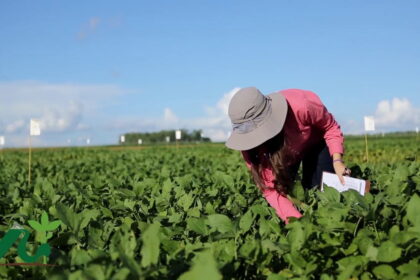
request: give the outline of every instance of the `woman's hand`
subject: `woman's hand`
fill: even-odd
[[[333,157],[333,164],[334,170],[336,174],[339,178],[340,182],[344,185],[345,183],[343,175],[350,175],[351,173],[350,169],[349,169],[345,166],[344,162],[341,158],[341,154],[334,154]]]

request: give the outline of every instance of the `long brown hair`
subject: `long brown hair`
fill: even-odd
[[[265,189],[269,187],[264,184],[263,169],[269,168],[273,173],[275,180],[273,181],[274,187],[279,193],[287,194],[293,184],[293,177],[292,177],[289,169],[292,161],[292,157],[289,151],[287,143],[287,137],[283,130],[272,138],[255,148],[250,150],[245,151],[246,155],[251,163],[251,173],[256,184],[261,190]]]

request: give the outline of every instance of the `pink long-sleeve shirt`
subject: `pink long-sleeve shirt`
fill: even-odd
[[[290,140],[289,149],[294,153],[294,157],[297,163],[303,158],[305,151],[324,139],[330,152],[331,156],[335,153],[343,154],[344,150],[343,146],[344,138],[339,126],[332,115],[328,111],[316,94],[310,91],[297,89],[288,89],[277,92],[283,95],[286,99],[289,105],[289,109],[283,129]],[[269,204],[273,207],[280,218],[288,224],[288,217],[302,217],[301,213],[295,207],[291,201],[284,196],[278,193],[274,188],[274,184],[275,176],[270,168],[267,167],[263,169],[262,177],[267,188],[263,190],[263,194]],[[244,158],[248,167],[251,168],[251,163],[247,156],[246,152],[242,152]]]

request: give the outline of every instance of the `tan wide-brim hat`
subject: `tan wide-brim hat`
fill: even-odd
[[[228,113],[232,123],[233,129],[230,136],[225,144],[229,148],[242,151],[249,150],[258,146],[277,135],[283,128],[286,119],[288,107],[286,99],[281,93],[277,92],[265,96],[256,87],[248,87],[241,89],[234,95],[229,104]]]

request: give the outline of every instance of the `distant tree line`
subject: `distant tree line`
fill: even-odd
[[[164,130],[157,132],[132,132],[123,134],[126,141],[121,142],[121,136],[119,140],[119,144],[124,145],[138,145],[140,140],[142,144],[148,144],[167,143],[167,139],[169,139],[169,143],[175,142],[175,130]],[[191,132],[185,129],[181,129],[181,140],[177,140],[180,142],[211,142],[210,138],[206,137],[202,137],[202,130],[192,130]]]
[[[414,131],[403,131],[385,132],[375,131],[375,133],[370,133],[369,132],[368,137],[379,138],[385,137],[388,138],[398,138],[411,137],[415,137],[419,134]],[[365,136],[362,134],[346,134],[345,137],[348,138],[360,138]]]

